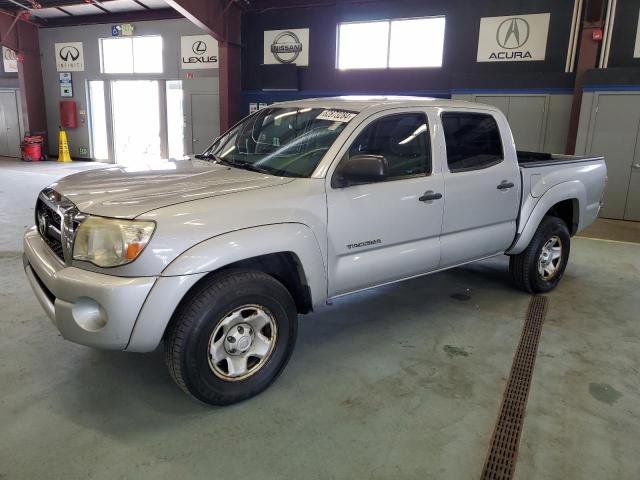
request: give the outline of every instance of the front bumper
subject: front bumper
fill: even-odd
[[[125,349],[128,343],[137,319],[145,301],[156,281],[157,277],[126,278],[102,274],[66,266],[51,250],[35,229],[31,229],[24,235],[24,266],[26,275],[37,298],[51,320],[65,339],[88,346],[107,349]]]

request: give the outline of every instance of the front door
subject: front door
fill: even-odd
[[[437,268],[440,260],[440,247],[439,238],[443,213],[444,197],[426,201],[424,193],[443,194],[443,180],[438,166],[432,165],[431,135],[426,115],[421,112],[407,112],[375,117],[356,131],[343,158],[364,154],[383,155],[388,164],[388,175],[383,181],[353,185],[343,188],[332,188],[330,174],[327,180],[329,274],[329,297],[336,296],[428,272]]]
[[[500,128],[494,116],[488,113],[461,111],[442,112],[441,119],[443,135],[446,147],[446,168],[443,164],[446,195],[446,209],[443,220],[442,235],[442,257],[441,266],[448,267],[504,252],[514,240],[516,231],[516,221],[519,210],[521,182],[519,169],[516,158],[506,158],[502,140],[510,138],[508,127],[504,118],[500,119]]]

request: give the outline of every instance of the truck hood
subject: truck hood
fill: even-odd
[[[102,169],[97,169],[67,176],[50,186],[54,190],[74,203],[82,213],[119,218],[133,218],[149,211],[168,206],[204,198],[281,185],[291,182],[293,178],[273,176],[212,163],[204,160],[190,159],[189,160],[163,161],[142,166],[130,166],[116,165]]]

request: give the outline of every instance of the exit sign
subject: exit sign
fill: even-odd
[[[121,24],[119,25],[112,25],[111,32],[113,37],[128,36],[132,36],[134,31],[133,25],[129,24]]]

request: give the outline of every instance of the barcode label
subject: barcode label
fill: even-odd
[[[326,120],[336,122],[348,122],[355,117],[357,113],[345,111],[335,110],[325,110],[316,117],[317,120]]]

